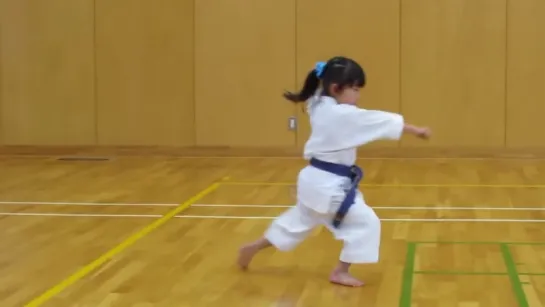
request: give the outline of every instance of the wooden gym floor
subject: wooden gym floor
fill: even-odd
[[[296,158],[194,158],[126,157],[103,161],[59,161],[54,157],[0,157],[0,306],[11,306],[192,306],[307,306],[311,307],[352,306],[400,307],[416,306],[505,307],[545,305],[545,233],[544,228],[545,160],[501,159],[373,159],[359,160],[367,175],[361,187],[367,199],[383,221],[381,261],[378,265],[355,266],[353,272],[368,283],[366,287],[351,289],[329,284],[327,278],[338,257],[340,242],[334,241],[326,229],[317,229],[313,236],[291,253],[266,250],[256,258],[248,272],[240,272],[234,264],[239,245],[260,236],[272,219],[293,203],[293,183],[304,161]]]

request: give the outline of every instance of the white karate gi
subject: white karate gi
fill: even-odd
[[[380,220],[372,209],[366,204],[361,192],[357,190],[355,202],[350,208],[339,228],[334,228],[332,222],[350,184],[350,179],[326,172],[309,165],[300,171],[297,183],[297,205],[289,209],[276,219],[265,233],[265,237],[278,249],[284,251],[293,249],[307,237],[316,226],[325,225],[337,239],[345,242],[339,260],[348,263],[378,263],[381,231]],[[399,140],[403,132],[404,120],[401,115],[382,111],[367,110],[350,105],[337,103],[333,98],[326,96],[316,96],[308,101],[307,109],[310,117],[311,135],[305,146],[304,157],[308,160],[313,157],[324,161],[351,166],[356,163],[357,147],[381,139]]]

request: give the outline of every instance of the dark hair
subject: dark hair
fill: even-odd
[[[348,86],[356,86],[363,88],[366,83],[366,76],[362,67],[355,61],[349,58],[340,56],[330,59],[325,65],[321,73],[315,69],[311,70],[308,74],[302,89],[301,89],[299,93],[285,92],[283,97],[295,103],[307,101],[310,97],[314,95],[319,86],[321,81],[323,89],[322,95],[331,96],[329,89],[331,84],[337,84],[340,90]]]

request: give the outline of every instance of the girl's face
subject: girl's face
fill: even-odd
[[[334,97],[337,101],[338,103],[356,105],[358,100],[359,100],[360,94],[360,88],[356,86],[352,86],[350,87],[346,87],[340,91],[336,90],[334,88],[329,92],[333,93]],[[331,85],[335,87],[337,86],[335,85]]]

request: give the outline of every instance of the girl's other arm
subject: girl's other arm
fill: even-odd
[[[409,124],[404,124],[403,131],[405,133],[416,135],[416,136],[424,139],[428,139],[431,135],[431,132],[429,128],[419,127]]]

